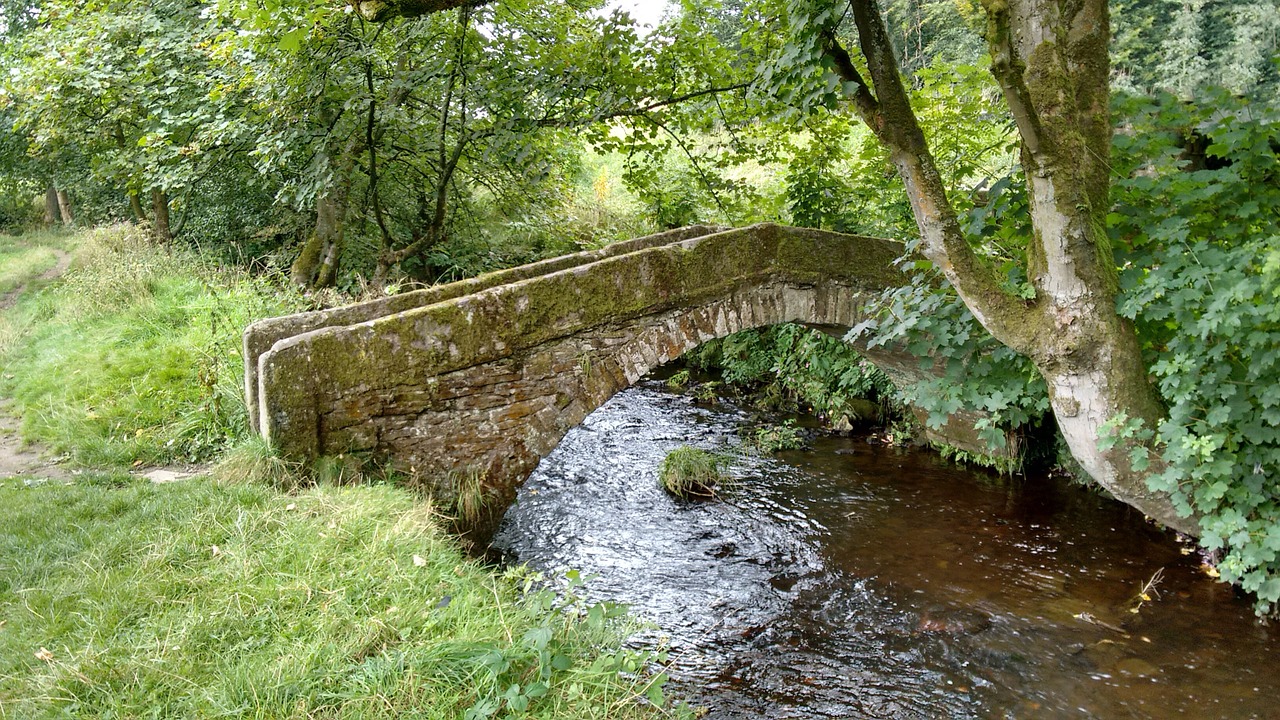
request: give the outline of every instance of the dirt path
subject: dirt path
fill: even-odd
[[[19,422],[13,416],[9,400],[0,401],[0,479],[16,476],[27,476],[57,480],[66,480],[72,477],[70,471],[58,464],[60,458],[49,458],[22,443],[19,431]]]
[[[65,457],[53,455],[46,449],[24,443],[21,438],[19,421],[9,399],[0,397],[0,479],[19,477],[52,481],[71,481],[84,471],[71,469],[64,465]],[[0,297],[0,312],[12,308],[21,294],[33,283],[52,281],[62,276],[70,266],[71,254],[55,248],[58,260],[54,267]],[[209,466],[191,465],[136,468],[131,474],[159,483],[173,482],[208,472]]]
[[[44,282],[51,281],[60,277],[67,271],[71,262],[71,254],[56,248],[51,248],[57,257],[56,265],[33,279],[4,294],[0,299],[0,310],[6,310],[12,307],[20,296],[33,282]]]

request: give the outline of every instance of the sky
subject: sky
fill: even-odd
[[[627,11],[636,22],[643,27],[644,25],[655,26],[661,20],[663,12],[669,5],[668,0],[611,0],[608,4],[608,9],[619,8]]]

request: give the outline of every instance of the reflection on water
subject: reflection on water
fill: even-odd
[[[685,443],[713,450],[734,446],[748,415],[730,406],[703,407],[651,380],[618,395],[571,433],[528,480],[493,543],[508,556],[543,570],[574,568],[598,576],[587,586],[593,597],[621,601],[655,626],[640,642],[668,641],[676,658],[673,690],[710,709],[709,718],[1280,717],[1280,659],[1271,628],[1256,624],[1248,603],[1196,571],[1197,559],[1124,508],[1048,477],[1007,481],[954,468],[928,452],[880,448],[858,438],[820,437],[811,449],[768,458],[742,457],[732,469],[739,482],[723,502],[683,503],[669,498],[656,485],[657,469],[666,452]],[[1158,599],[1130,613],[1142,584],[1163,568]]]

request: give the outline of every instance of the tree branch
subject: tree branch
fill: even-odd
[[[1007,104],[1016,122],[1026,150],[1033,155],[1039,155],[1043,137],[1040,118],[1033,105],[1030,91],[1023,78],[1024,65],[1014,50],[1008,4],[1003,0],[982,0],[988,19],[988,41],[992,55],[992,73],[1000,83]]]
[[[855,87],[852,97],[856,110],[865,123],[874,130],[880,123],[880,112],[879,103],[866,82],[858,71],[846,49],[840,44],[832,30],[827,30],[822,37],[824,53],[833,61],[835,71],[844,83],[853,83]]]
[[[1030,329],[1037,326],[1024,320],[1035,311],[1002,289],[994,271],[975,253],[961,229],[956,213],[947,196],[945,186],[903,85],[895,53],[876,0],[852,0],[851,5],[862,53],[866,60],[877,103],[876,125],[868,125],[887,148],[905,186],[921,236],[923,254],[938,266],[983,326],[1002,342],[1025,354],[1036,341]]]
[[[397,17],[411,18],[460,7],[474,8],[487,4],[488,0],[351,0],[352,4],[363,18],[370,21],[378,22]]]

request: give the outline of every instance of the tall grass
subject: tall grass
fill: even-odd
[[[430,505],[390,486],[315,487],[290,495],[255,484],[222,484],[199,479],[159,487],[140,481],[122,488],[51,485],[30,488],[15,480],[0,480],[0,697],[0,718],[246,717],[263,718],[639,718],[658,714],[645,698],[660,699],[661,676],[649,676],[643,655],[613,650],[619,641],[615,607],[581,606],[582,615],[562,612],[548,592],[523,596],[514,578],[501,578],[465,559],[437,528]]]
[[[707,498],[716,496],[718,486],[723,485],[728,478],[725,472],[727,461],[725,457],[701,449],[688,446],[682,446],[673,450],[666,455],[659,469],[659,483],[668,492],[679,499]]]
[[[241,388],[240,332],[251,320],[300,308],[303,299],[295,293],[241,273],[216,267],[192,253],[153,246],[143,232],[127,224],[87,231],[77,240],[73,264],[61,283],[24,298],[8,312],[0,328],[0,389],[14,398],[27,437],[48,444],[82,464],[102,466],[207,460],[245,437],[247,431]]]

